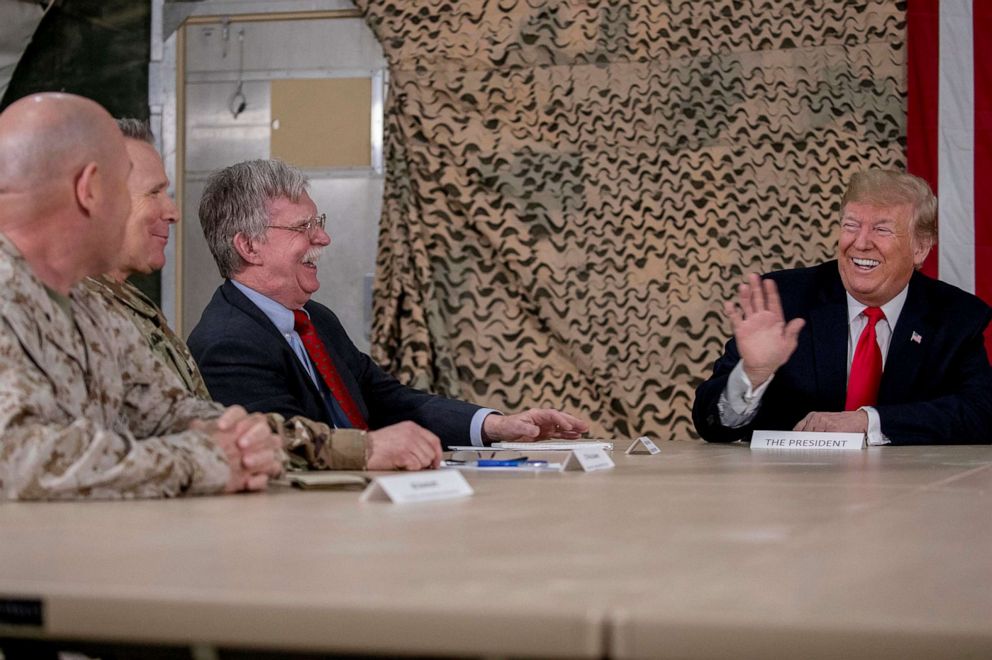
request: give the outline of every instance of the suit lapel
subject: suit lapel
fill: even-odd
[[[918,379],[919,371],[923,363],[924,343],[934,336],[933,325],[927,315],[927,283],[921,274],[914,272],[910,282],[906,300],[892,335],[879,388],[878,403],[912,400],[912,392]]]
[[[275,339],[280,347],[284,347],[292,356],[291,362],[294,366],[297,379],[303,382],[317,401],[320,401],[323,408],[323,396],[293,351],[290,345],[265,313],[259,308],[233,284],[227,279],[222,286],[222,290],[228,302],[250,317]]]
[[[826,410],[843,410],[845,399],[847,382],[847,350],[848,326],[846,298],[838,271],[834,268],[830,273],[828,281],[821,289],[823,293],[820,303],[811,310],[809,316],[810,334],[815,363],[816,382],[820,400],[827,402]]]
[[[224,295],[228,302],[240,310],[251,318],[273,336],[284,342],[286,342],[279,331],[268,317],[229,280],[225,280],[221,287]]]

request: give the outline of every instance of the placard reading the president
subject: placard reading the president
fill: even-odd
[[[865,445],[865,435],[860,433],[810,432],[782,431],[770,431],[760,430],[753,432],[750,449],[802,450],[861,450]]]

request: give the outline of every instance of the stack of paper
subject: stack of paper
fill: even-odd
[[[614,442],[603,440],[568,441],[548,440],[533,442],[497,442],[492,444],[492,449],[501,449],[527,451],[571,451],[585,449],[602,449],[606,451],[612,451],[614,447]]]

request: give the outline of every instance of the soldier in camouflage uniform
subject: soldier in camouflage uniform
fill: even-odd
[[[127,189],[128,160],[122,137],[108,114],[92,101],[66,94],[41,94],[16,102],[0,115],[0,282],[0,395],[0,498],[43,499],[154,497],[264,488],[270,476],[280,473],[279,443],[262,418],[190,396],[175,374],[152,354],[133,324],[114,312],[104,300],[78,284],[85,276],[108,271],[122,243],[129,207]]]
[[[153,146],[154,138],[146,122],[128,118],[117,122],[125,138],[125,146],[133,166],[127,182],[132,204],[118,264],[111,272],[85,280],[87,288],[101,297],[122,315],[132,321],[157,357],[178,377],[189,392],[202,399],[211,399],[200,372],[185,343],[172,330],[160,309],[127,279],[131,274],[156,272],[165,265],[164,247],[168,239],[170,226],[179,220],[178,209],[168,193],[168,180],[161,158]],[[285,420],[281,415],[272,412],[266,416],[271,429],[282,436],[290,469],[364,469],[370,464],[375,469],[390,469],[397,466],[375,455],[372,444],[365,442],[364,434],[350,429],[332,429],[328,425],[301,417]]]

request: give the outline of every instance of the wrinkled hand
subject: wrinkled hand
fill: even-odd
[[[741,356],[744,370],[753,387],[758,387],[771,377],[789,358],[797,346],[799,333],[806,322],[802,319],[794,319],[786,324],[776,285],[772,280],[761,280],[757,274],[750,274],[747,283],[742,283],[738,289],[738,302],[724,302],[724,311],[731,321],[738,350]]]
[[[488,442],[501,441],[533,441],[551,438],[576,439],[589,430],[586,422],[565,413],[556,410],[535,408],[524,412],[506,416],[495,414],[488,414],[483,423],[483,439]]]
[[[837,432],[866,433],[868,429],[868,413],[862,410],[841,412],[812,412],[797,423],[793,430],[798,431]]]
[[[209,421],[196,421],[190,426],[211,435],[212,440],[225,452],[231,473],[225,492],[265,490],[270,477],[276,477],[282,474],[282,445],[280,437],[272,433],[264,416],[260,414],[249,414],[240,406],[233,406],[226,409],[222,417]]]
[[[433,433],[413,422],[405,421],[366,434],[366,470],[403,470],[412,471],[438,467],[442,458],[442,450],[439,438]]]

